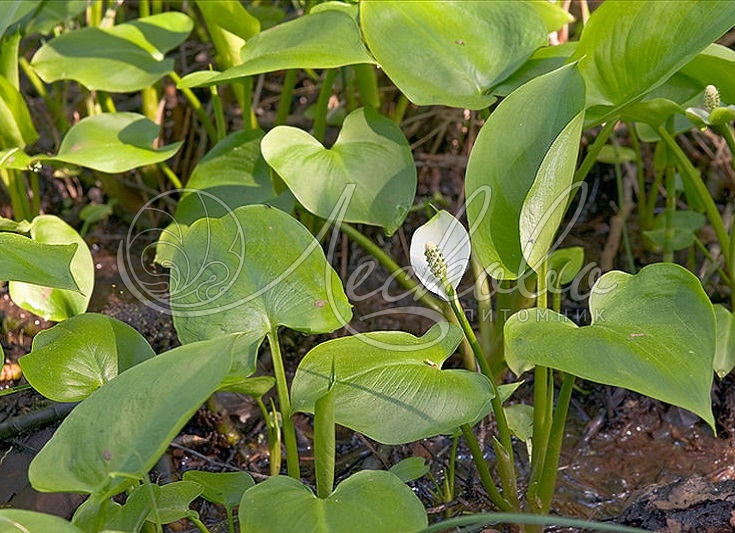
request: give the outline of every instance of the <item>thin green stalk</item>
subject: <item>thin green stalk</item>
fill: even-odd
[[[731,257],[730,240],[723,221],[718,209],[714,201],[701,177],[699,171],[694,167],[689,159],[663,125],[658,127],[657,131],[662,140],[665,142],[679,164],[682,178],[688,181],[696,191],[704,207],[727,262],[728,268],[732,266],[730,261]],[[730,270],[731,274],[734,270]]]
[[[500,396],[487,360],[467,319],[462,309],[455,290],[447,281],[445,276],[443,280],[445,291],[449,297],[451,307],[464,333],[465,337],[469,342],[475,356],[476,361],[482,372],[488,378],[491,385],[493,396],[491,402],[498,430],[499,442],[508,455],[496,454],[499,462],[503,461],[508,463],[498,467],[501,478],[501,483],[505,492],[511,503],[517,508],[518,495],[514,490],[516,483],[516,476],[507,474],[515,471],[514,455],[510,432]]]
[[[269,471],[271,476],[279,475],[281,467],[281,438],[280,429],[277,422],[276,415],[276,410],[272,398],[271,401],[272,412],[268,410],[261,397],[257,397],[256,401],[266,424],[268,437],[269,455]]]
[[[234,83],[231,87],[232,87],[240,104],[243,118],[243,130],[247,131],[255,129],[259,127],[253,108],[252,94],[253,92],[253,77],[247,77],[239,82]]]
[[[139,16],[142,17],[146,17],[151,15],[150,5],[149,0],[139,0]]]
[[[158,114],[159,100],[159,94],[157,88],[152,85],[144,88],[141,92],[142,113],[150,120],[155,122]]]
[[[378,246],[374,242],[351,225],[343,222],[338,228],[344,233],[353,241],[374,257],[390,272],[394,274],[394,279],[405,288],[410,291],[415,291],[419,302],[428,308],[438,313],[444,314],[443,304],[433,297],[416,282],[412,279],[408,273],[402,272],[402,268],[397,262]]]
[[[625,196],[622,173],[620,162],[616,157],[614,168],[615,169],[616,185],[618,199],[619,213],[622,224],[622,237],[625,251],[631,273],[635,273],[636,269],[631,247],[627,222],[629,211],[629,206],[626,200]],[[612,136],[612,143],[617,156],[618,145],[614,136]]]
[[[283,439],[286,452],[287,469],[288,475],[296,479],[300,479],[300,470],[298,450],[296,438],[295,428],[291,414],[291,410],[290,399],[281,350],[276,329],[274,328],[267,335],[271,352],[277,393],[282,420]]]
[[[550,431],[543,471],[539,481],[538,490],[538,496],[541,503],[541,513],[548,513],[555,489],[555,485],[567,414],[575,379],[572,374],[564,374]]]
[[[25,201],[26,193],[20,186],[17,171],[13,169],[6,169],[0,168],[0,178],[5,186],[10,197],[12,210],[16,221],[30,220],[27,213],[28,209]]]
[[[54,120],[55,125],[60,132],[65,132],[69,127],[68,121],[63,109],[55,99],[50,97],[43,82],[32,68],[26,58],[21,55],[18,60],[21,68],[33,86],[37,93],[41,96]]]
[[[492,311],[492,301],[490,293],[490,284],[487,276],[474,251],[471,254],[471,264],[473,271],[475,282],[475,291],[478,308],[478,318],[479,342],[484,354],[489,354],[492,348],[492,342],[494,334],[494,327]]]
[[[335,430],[334,407],[335,397],[333,389],[334,375],[331,380],[329,393],[316,400],[314,414],[314,438],[313,442],[314,454],[314,463],[316,483],[317,497],[325,500],[332,492],[334,483],[335,461]]]
[[[157,164],[161,170],[167,177],[171,183],[175,187],[173,188],[179,189],[183,188],[182,182],[166,162],[161,162]]]
[[[209,138],[214,141],[217,137],[217,134],[215,126],[210,118],[207,114],[199,99],[196,96],[189,88],[179,88],[191,106],[205,130]],[[169,75],[176,84],[178,85],[182,78],[175,72],[173,70]]]
[[[716,270],[726,284],[730,287],[732,282],[730,277],[726,274],[718,264],[719,263],[711,254],[705,245],[695,236],[695,244],[714,267],[714,270]]]
[[[99,91],[95,94],[97,95],[97,100],[99,104],[106,112],[111,113],[116,113],[116,108],[113,101],[111,97],[107,92],[103,91]]]
[[[30,173],[30,184],[32,195],[30,202],[30,213],[29,213],[32,218],[40,214],[40,192],[39,173],[35,171],[31,170]]]
[[[629,122],[626,122],[632,147],[636,155],[636,176],[638,188],[638,211],[641,229],[642,231],[651,230],[653,223],[653,210],[648,210],[648,205],[647,194],[645,184],[645,174],[640,143],[633,124]]]
[[[337,69],[329,69],[325,71],[322,84],[317,101],[315,105],[315,115],[313,127],[313,137],[323,143],[326,130],[329,99],[331,95],[332,86],[337,76]]]
[[[665,226],[662,261],[667,262],[674,262],[674,250],[673,246],[674,242],[675,230],[673,222],[674,213],[676,212],[676,176],[674,166],[668,165],[665,173],[666,187]]]
[[[372,107],[375,109],[380,109],[380,94],[377,80],[377,76],[373,65],[363,63],[351,66],[355,74],[360,93],[360,97],[363,105]]]
[[[726,124],[721,124],[716,127],[717,132],[724,138],[730,150],[731,154],[731,164],[735,170],[735,136],[732,128],[729,123]]]
[[[206,526],[198,517],[192,515],[187,517],[197,528],[201,533],[210,533],[209,529]]]
[[[224,115],[223,107],[221,98],[218,93],[217,86],[215,85],[210,87],[212,98],[212,103],[215,120],[216,132],[216,136],[214,140],[215,144],[220,142],[226,135],[226,123]],[[248,121],[245,120],[245,115],[243,115],[244,123]]]
[[[596,162],[598,154],[607,141],[614,129],[615,125],[615,121],[610,121],[603,127],[593,143],[589,148],[582,162],[574,175],[573,182],[575,183],[583,180],[589,172]],[[571,197],[569,201],[571,203]]]
[[[393,111],[390,118],[396,123],[400,125],[403,120],[408,107],[409,101],[405,95],[401,93]]]
[[[444,503],[448,503],[454,500],[455,484],[456,460],[459,439],[459,435],[457,432],[453,437],[452,447],[450,451],[449,464],[448,470],[445,474],[445,484]],[[484,460],[483,463],[487,464]]]
[[[294,69],[291,69],[286,71],[284,78],[275,121],[275,125],[281,125],[285,124],[291,108],[291,102],[298,77],[298,70]]]
[[[463,424],[461,429],[476,466],[481,481],[491,501],[502,511],[509,512],[514,511],[513,507],[501,494],[495,485],[489,470],[486,460],[472,429],[468,424]]]

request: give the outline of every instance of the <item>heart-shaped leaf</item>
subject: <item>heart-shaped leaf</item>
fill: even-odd
[[[442,370],[441,365],[455,350],[462,338],[461,329],[444,323],[433,326],[422,338],[398,331],[374,332],[336,339],[325,342],[312,349],[300,363],[292,384],[292,411],[314,412],[316,401],[329,391],[333,368],[335,379],[332,390],[335,397],[335,422],[355,430],[385,444],[401,444],[441,434],[451,434],[462,424],[473,423],[491,411],[492,388],[488,379],[482,374],[460,370]]]
[[[138,91],[157,82],[165,75],[173,71],[174,60],[164,58],[165,53],[182,43],[194,27],[191,19],[181,12],[168,12],[134,20],[107,28],[89,27],[66,32],[45,43],[34,55],[31,64],[41,78],[48,83],[64,79],[75,80],[91,90],[101,90],[111,92],[131,92]]]
[[[533,309],[516,313],[505,324],[505,355],[510,368],[518,374],[537,365],[555,368],[592,381],[625,388],[688,409],[701,417],[714,428],[710,399],[710,391],[713,377],[712,364],[715,352],[715,315],[711,304],[698,279],[683,267],[669,263],[648,265],[635,275],[614,271],[603,275],[593,287],[589,300],[592,325],[580,328],[564,316],[547,309]]]
[[[268,132],[262,142],[263,155],[270,166],[274,168],[298,200],[311,212],[325,219],[329,218],[347,188],[355,186],[344,216],[344,221],[382,226],[388,235],[392,234],[403,222],[413,201],[417,184],[416,169],[408,142],[398,126],[371,108],[360,108],[349,114],[335,143],[329,150],[302,129],[281,125]]]
[[[345,13],[334,10],[327,10],[303,16],[281,24],[262,32],[248,40],[241,52],[242,64],[230,68],[218,76],[204,81],[203,85],[221,84],[243,77],[280,70],[301,68],[324,69],[364,63],[376,63],[362,42],[360,31],[355,20]],[[186,76],[179,85],[183,87],[193,85]],[[197,82],[202,80],[191,80]]]
[[[472,109],[486,108],[496,100],[488,93],[518,68],[533,52],[547,42],[547,29],[535,9],[526,3],[483,2],[385,1],[360,1],[360,19],[366,41],[381,67],[400,90],[416,105],[430,105],[439,104]]]
[[[727,0],[702,2],[694,0],[683,0],[671,3],[657,2],[630,2],[623,0],[607,1],[594,11],[584,29],[573,58],[580,60],[580,71],[585,80],[588,106],[607,106],[606,113],[595,112],[596,120],[600,121],[615,114],[616,110],[640,97],[661,84],[735,24],[735,4]],[[640,31],[646,27],[650,31]]]
[[[92,313],[86,313],[69,319],[49,329],[41,332],[34,337],[32,351],[19,360],[24,375],[35,390],[54,401],[63,402],[81,401],[105,383],[123,371],[154,356],[154,352],[146,340],[132,327],[111,317]]]
[[[665,244],[667,237],[667,231],[671,230],[671,250],[680,250],[688,247],[694,243],[696,239],[695,232],[702,228],[705,224],[706,220],[703,214],[693,211],[675,211],[667,215],[666,212],[659,214],[654,220],[653,229],[649,231],[644,231],[644,236],[659,250],[665,249]]]
[[[581,247],[569,247],[556,250],[549,256],[547,268],[550,276],[550,281],[546,286],[555,287],[559,287],[571,283],[575,277],[580,271],[584,265],[584,249]]]
[[[342,481],[330,496],[324,499],[317,498],[309,488],[296,479],[284,476],[275,476],[246,491],[240,504],[238,515],[242,530],[263,533],[303,530],[306,523],[312,533],[340,533],[346,531],[357,533],[367,533],[414,532],[427,526],[426,513],[421,502],[411,489],[391,472],[363,470]],[[282,503],[274,512],[274,502]]]
[[[192,481],[179,481],[160,486],[157,492],[155,504],[147,516],[147,520],[154,523],[163,524],[171,523],[193,515],[198,515],[195,511],[190,510],[189,506],[194,499],[201,495],[204,489],[200,484]]]
[[[544,258],[551,247],[570,196],[584,114],[584,84],[573,64],[536,78],[517,89],[500,104],[481,129],[468,162],[466,181],[468,203],[467,212],[473,249],[484,268],[496,278],[517,279],[529,264],[533,268]]]
[[[42,317],[47,320],[60,321],[85,312],[89,303],[94,285],[94,263],[88,247],[80,235],[60,218],[52,215],[43,215],[35,218],[31,224],[30,233],[33,240],[44,244],[59,245],[75,244],[76,248],[70,267],[78,290],[57,289],[13,281],[9,283],[9,293],[15,304]]]
[[[177,152],[183,142],[178,142],[159,148],[152,147],[160,132],[160,127],[152,121],[141,115],[129,112],[105,113],[85,118],[71,128],[64,137],[56,156],[38,157],[39,160],[60,161],[90,168],[108,173],[121,173],[138,167],[162,162],[171,157]]]
[[[317,240],[294,218],[279,210],[263,205],[241,207],[220,218],[204,218],[197,221],[184,231],[172,263],[170,297],[177,332],[184,343],[220,336],[224,333],[247,332],[262,339],[266,334],[281,325],[300,331],[326,333],[338,328],[351,319],[351,309],[339,278],[327,261]]]
[[[3,252],[0,256],[0,280],[7,280],[18,281],[69,290],[79,290],[70,269],[78,244],[44,244],[14,233],[0,232],[0,248]]]
[[[90,493],[101,499],[115,495],[131,485],[131,478],[143,479],[179,431],[207,398],[212,394],[229,371],[232,358],[247,350],[239,335],[220,335],[215,339],[179,347],[137,365],[103,385],[75,408],[32,462],[28,472],[31,483],[37,490],[48,492],[71,492]]]
[[[293,198],[289,195],[279,196],[274,189],[270,176],[270,169],[261,154],[260,146],[264,133],[259,130],[251,130],[231,134],[215,145],[196,165],[186,185],[187,189],[178,203],[175,216],[176,223],[187,225],[202,217],[220,217],[239,206],[263,203],[279,206],[289,213],[293,205]]]

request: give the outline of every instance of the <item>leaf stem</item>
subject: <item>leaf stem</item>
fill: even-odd
[[[315,114],[313,128],[313,135],[319,142],[323,142],[325,137],[327,121],[328,108],[332,87],[337,75],[337,69],[329,69],[325,71],[322,84],[317,101],[315,105]]]
[[[284,443],[286,450],[287,471],[289,476],[300,479],[299,457],[294,423],[291,417],[291,410],[290,399],[283,360],[280,348],[277,332],[274,327],[267,335],[271,353],[277,394],[281,412]]]
[[[409,275],[395,260],[365,235],[351,225],[346,223],[341,223],[339,229],[344,233],[352,240],[370,254],[391,273],[397,282],[409,291],[413,291],[418,301],[428,308],[438,313],[444,314],[443,304],[434,298],[416,282]]]
[[[291,108],[291,101],[297,81],[298,70],[294,69],[291,69],[286,71],[284,78],[275,121],[275,125],[281,125],[285,124]]]
[[[214,142],[217,137],[217,132],[215,126],[202,105],[201,102],[193,92],[188,87],[182,87],[180,90],[191,106],[212,142]],[[182,78],[175,72],[173,71],[168,74],[174,82],[178,85]]]
[[[495,505],[502,511],[510,512],[514,510],[512,506],[500,493],[495,485],[478,441],[472,429],[468,424],[463,424],[461,429],[476,466],[481,481],[488,495]]]

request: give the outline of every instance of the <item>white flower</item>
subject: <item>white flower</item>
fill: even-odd
[[[410,253],[411,265],[416,275],[425,287],[448,302],[449,298],[445,290],[441,277],[445,275],[447,284],[456,289],[469,264],[471,246],[468,233],[457,219],[446,211],[442,210],[426,223],[415,231],[411,240]]]

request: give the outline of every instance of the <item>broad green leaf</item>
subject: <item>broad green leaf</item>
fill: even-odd
[[[56,156],[38,157],[39,160],[60,161],[90,168],[108,173],[121,173],[139,167],[164,161],[174,155],[183,143],[178,142],[155,149],[153,145],[160,132],[160,127],[152,121],[140,114],[128,112],[100,114],[83,119],[69,130],[63,139]]]
[[[202,497],[208,501],[222,505],[226,508],[231,510],[240,503],[242,497],[245,491],[255,484],[253,478],[246,472],[235,472],[217,473],[194,470],[189,470],[183,474],[183,480],[195,482],[203,487]]]
[[[60,321],[85,312],[89,303],[94,285],[94,263],[88,247],[85,242],[77,232],[58,217],[51,215],[40,215],[33,220],[30,233],[33,240],[43,244],[58,245],[76,245],[76,250],[69,267],[78,289],[74,290],[53,288],[14,281],[9,283],[10,296],[16,305],[48,320]]]
[[[89,497],[77,508],[72,518],[72,523],[84,531],[102,531],[139,532],[145,523],[147,515],[153,504],[160,489],[157,485],[150,483],[143,483],[135,488],[128,494],[124,505],[119,504],[110,498],[99,499],[93,496]],[[99,520],[104,516],[104,522]]]
[[[177,206],[175,217],[177,224],[188,225],[202,217],[220,217],[240,206],[264,203],[280,207],[289,212],[294,204],[290,195],[279,196],[274,189],[270,176],[270,170],[262,155],[260,149],[263,132],[258,130],[251,130],[231,134],[215,145],[196,165],[186,185],[186,189]]]
[[[675,211],[670,214],[671,218],[669,222],[671,232],[671,249],[675,251],[687,248],[695,242],[696,238],[695,232],[702,228],[706,222],[705,216],[701,213],[693,211]],[[655,217],[652,230],[644,232],[645,238],[649,240],[658,251],[665,249],[665,243],[667,236],[667,213],[663,212]]]
[[[19,68],[18,61],[21,36],[20,32],[19,32],[0,40],[0,76],[6,79],[14,87],[19,90],[20,89],[19,78]]]
[[[0,280],[6,280],[30,283],[43,286],[78,291],[78,287],[71,272],[71,264],[79,245],[75,243],[69,244],[44,244],[23,236],[2,231],[0,235],[0,248],[2,252],[0,256]]]
[[[367,44],[381,67],[400,90],[416,105],[430,105],[439,104],[472,109],[480,109],[490,106],[495,100],[489,93],[527,60],[535,50],[547,43],[547,29],[534,8],[526,3],[514,2],[468,2],[400,1],[373,0],[360,2],[360,20]]]
[[[441,434],[452,434],[461,424],[474,423],[491,411],[492,388],[488,379],[482,374],[460,370],[442,370],[441,365],[455,350],[462,338],[459,328],[444,323],[435,325],[422,338],[400,331],[373,332],[335,339],[322,343],[310,351],[300,363],[292,384],[292,412],[313,412],[316,401],[328,391],[333,367],[336,380],[333,389],[335,396],[335,422],[385,444],[401,444]]]
[[[370,107],[356,109],[346,119],[335,144],[329,149],[303,130],[288,126],[275,127],[262,140],[263,157],[274,168],[296,197],[311,212],[327,220],[349,186],[355,186],[343,217],[344,221],[382,226],[388,235],[392,235],[403,222],[413,201],[417,184],[416,169],[408,142],[398,126]]]
[[[312,6],[310,13],[312,14],[327,10],[337,10],[342,11],[356,20],[358,16],[359,10],[358,4],[351,3],[335,0],[329,0]]]
[[[220,336],[224,333],[247,332],[262,339],[267,333],[280,326],[310,333],[325,333],[335,330],[351,319],[351,309],[338,276],[327,262],[318,241],[294,218],[278,209],[259,205],[241,207],[222,217],[200,219],[183,232],[182,239],[171,266],[170,302],[174,315],[174,324],[183,343]]]
[[[524,84],[539,76],[553,71],[561,67],[566,64],[576,47],[577,41],[572,41],[560,45],[543,47],[535,51],[531,57],[509,77],[499,85],[494,87],[492,91],[492,95],[505,97]]]
[[[117,494],[132,484],[131,477],[142,479],[163,453],[170,442],[201,405],[216,389],[229,370],[232,358],[244,350],[238,335],[219,335],[216,339],[179,347],[137,365],[106,383],[77,406],[31,463],[28,473],[33,488],[46,492],[73,492],[90,493],[101,499]]]
[[[430,471],[430,469],[424,458],[416,456],[403,459],[391,467],[389,471],[395,475],[404,482],[407,482],[421,478]]]
[[[553,32],[558,30],[564,25],[575,21],[574,17],[567,11],[561,7],[557,3],[546,0],[531,0],[529,3],[536,11],[544,23],[548,32]]]
[[[715,85],[719,91],[721,100],[725,104],[735,104],[735,51],[719,44],[712,44],[684,66],[676,75],[671,78],[670,83],[689,90],[681,90],[681,96],[676,101],[682,105],[697,95],[700,99],[705,86],[710,84]]]
[[[735,367],[735,319],[732,313],[720,304],[716,304],[714,307],[717,324],[717,332],[716,351],[713,364],[713,368],[721,380],[730,373]]]
[[[714,420],[711,409],[710,392],[713,377],[712,366],[715,350],[715,316],[712,306],[698,279],[684,268],[670,263],[659,263],[646,266],[636,275],[613,271],[602,276],[594,286],[589,299],[592,324],[581,328],[564,316],[547,309],[530,309],[511,316],[505,326],[505,356],[510,367],[517,375],[537,365],[555,368],[590,381],[626,388],[651,397],[693,411],[714,428]]]
[[[615,114],[616,110],[632,102],[663,83],[677,71],[735,24],[735,3],[727,0],[713,1],[680,0],[675,2],[655,2],[620,0],[608,0],[595,10],[585,26],[573,59],[579,59],[581,72],[587,87],[587,106],[603,105],[608,108],[604,113],[597,111],[598,121]]]
[[[225,379],[218,390],[225,392],[233,392],[250,396],[254,398],[261,398],[275,386],[275,379],[271,376],[248,377],[244,378],[236,376],[232,376]]]
[[[635,161],[637,158],[636,151],[632,148],[607,144],[602,147],[597,155],[596,160],[599,162],[610,165],[621,164],[621,163]]]
[[[260,32],[260,21],[248,12],[242,4],[238,2],[213,2],[206,0],[196,0],[197,6],[202,13],[207,24],[213,23],[235,36],[244,41],[249,40]]]
[[[82,531],[67,521],[57,516],[34,511],[17,509],[4,508],[0,510],[0,533],[46,533],[50,532],[59,533],[82,533]]]
[[[418,531],[427,525],[426,513],[421,502],[408,486],[391,472],[363,470],[342,481],[328,498],[320,499],[305,485],[293,478],[285,476],[276,476],[256,485],[244,493],[238,513],[241,530],[262,533],[280,533],[286,531],[300,531],[314,533],[341,533],[347,531],[354,533],[370,533],[413,532]],[[274,502],[281,502],[278,508],[274,510]]]
[[[41,78],[48,83],[64,79],[76,80],[90,90],[101,90],[111,92],[131,92],[138,91],[157,82],[165,75],[173,71],[174,60],[164,58],[165,54],[183,42],[193,28],[193,22],[182,12],[168,12],[134,20],[107,28],[89,27],[67,32],[46,42],[34,55],[31,64]]]
[[[3,37],[8,29],[38,8],[38,2],[33,0],[5,0],[2,5],[2,9],[0,9],[0,38]]]
[[[516,279],[528,265],[535,267],[551,247],[569,199],[583,121],[584,86],[575,66],[570,65],[536,78],[517,89],[496,108],[480,131],[468,163],[466,178],[467,212],[473,249],[484,268],[495,278]]]
[[[168,524],[195,514],[196,516],[196,512],[189,509],[189,506],[194,499],[201,495],[204,489],[199,483],[188,481],[179,481],[160,486],[154,507],[150,510],[147,519],[148,521],[161,524]]]
[[[516,438],[523,442],[528,442],[532,439],[533,429],[533,406],[526,404],[519,403],[510,405],[504,408],[509,429]]]
[[[19,170],[29,170],[33,169],[34,163],[34,158],[26,154],[18,147],[0,151],[0,168],[14,169]]]
[[[0,149],[22,148],[38,139],[38,134],[35,129],[27,106],[19,90],[7,79],[0,77]]]
[[[262,32],[248,40],[241,53],[242,64],[232,67],[216,77],[208,80],[204,85],[220,84],[247,76],[287,69],[325,69],[363,63],[376,63],[362,42],[360,31],[355,20],[345,13],[334,10],[326,10],[289,21]],[[179,86],[192,86],[185,77]]]
[[[24,375],[35,390],[54,401],[63,402],[81,401],[120,372],[153,357],[155,353],[146,340],[132,327],[111,317],[92,313],[86,313],[68,319],[47,330],[38,333],[34,338],[31,352],[19,360]]]

